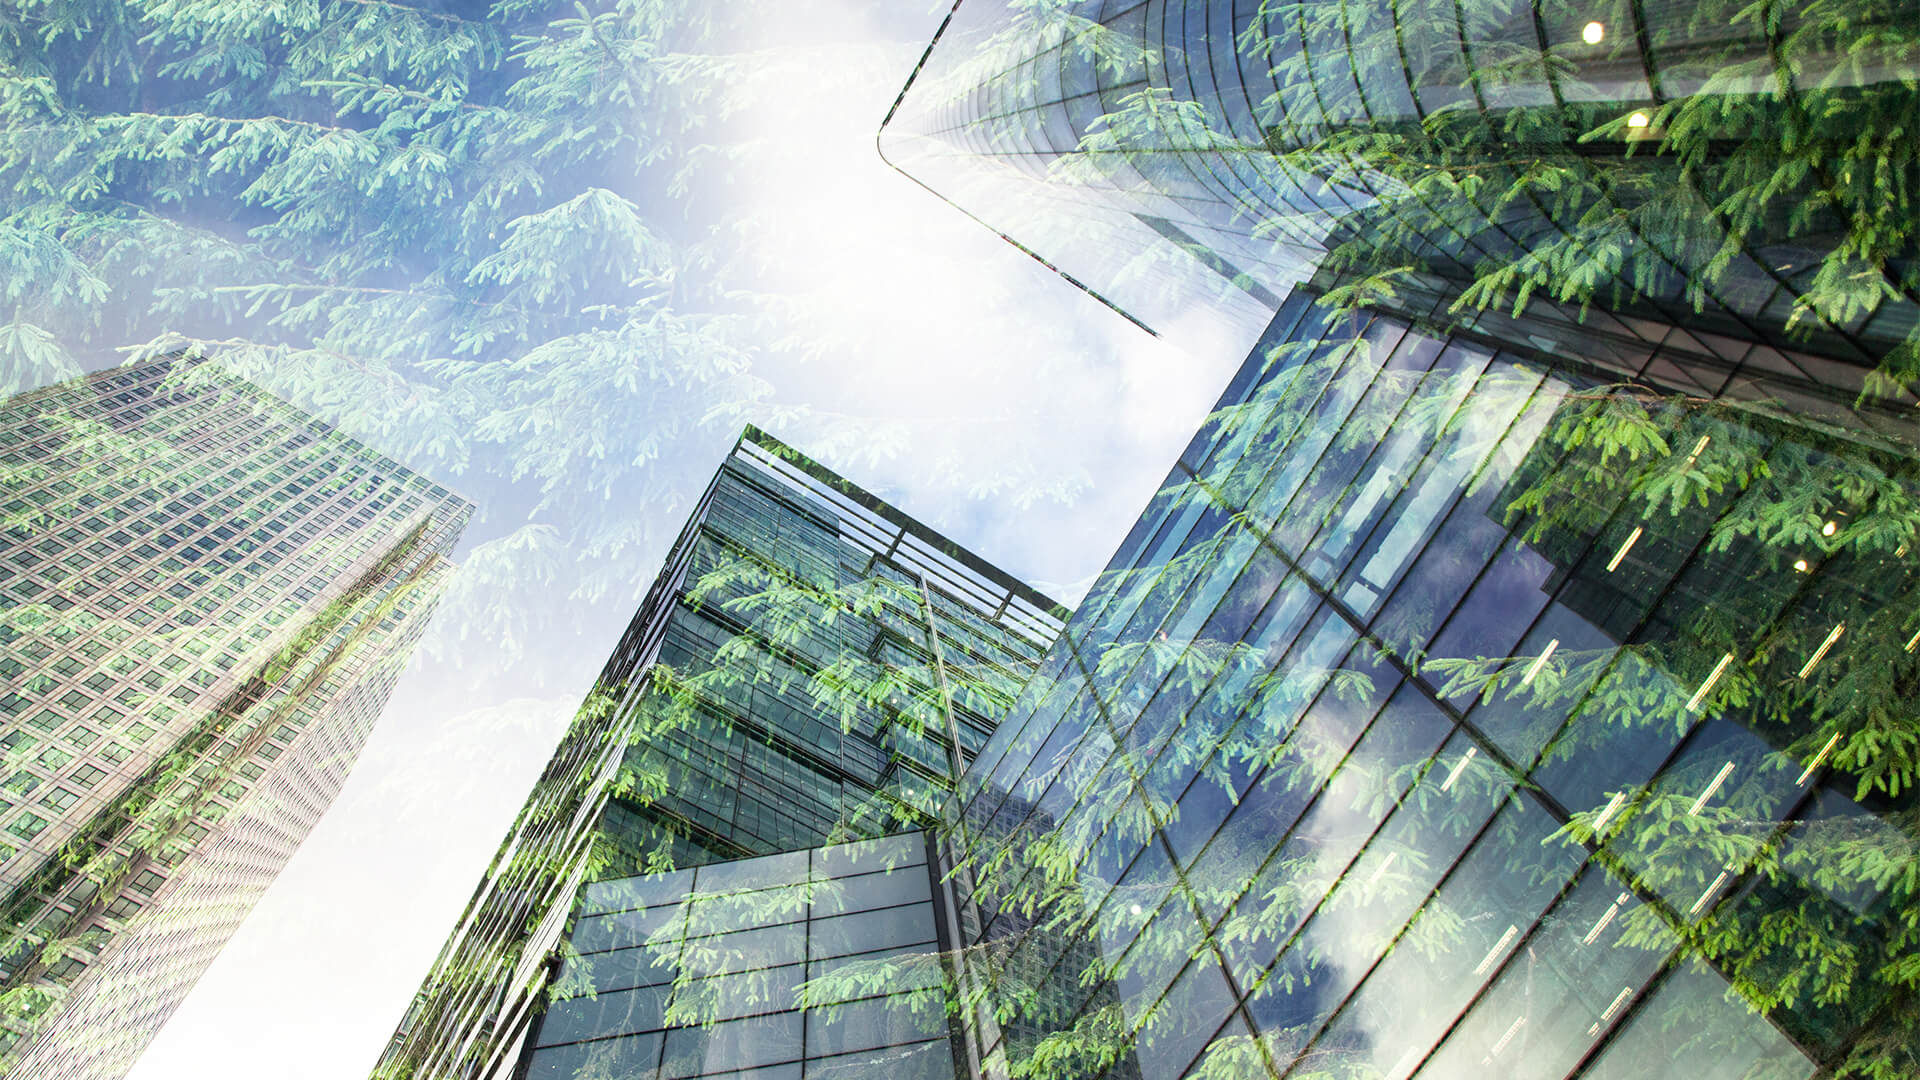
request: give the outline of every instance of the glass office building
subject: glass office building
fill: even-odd
[[[453,568],[447,560],[472,508],[457,496],[211,365],[160,359],[13,396],[0,403],[0,466],[7,478],[0,523],[0,743],[7,755],[0,795],[0,881],[4,891],[5,1074],[97,1079],[122,1075],[216,955],[338,793]]]
[[[1312,206],[1264,146],[1265,134],[1244,94],[1226,94],[1233,113],[1219,116],[1210,97],[1216,72],[1230,83],[1239,79],[1233,33],[1259,4],[1055,0],[1016,7],[996,0],[957,3],[888,115],[879,134],[880,152],[897,169],[1139,324],[1201,350],[1245,353],[1294,283],[1309,275],[1324,250],[1317,225],[1292,209]],[[1208,47],[1181,49],[1189,29],[1207,34]]]
[[[1398,0],[1358,4],[1264,0],[964,0],[943,27],[881,128],[881,152],[902,171],[1149,328],[1201,348],[1250,347],[1295,281],[1329,268],[1345,287],[1385,271],[1365,299],[1376,308],[1510,308],[1545,299],[1819,356],[1811,382],[1861,389],[1864,373],[1894,355],[1912,376],[1920,273],[1908,194],[1914,179],[1905,126],[1917,106],[1910,9],[1878,0],[1779,3],[1764,17],[1737,0],[1670,6],[1549,0]],[[1876,380],[1875,393],[1907,394]]]
[[[717,1075],[792,1080],[807,1078],[950,1080],[955,1074],[939,928],[932,901],[938,883],[929,869],[927,833],[912,833],[590,884],[584,890],[555,987],[557,997],[536,1028],[526,1076],[531,1080],[573,1080],[589,1076],[674,1078]]]
[[[569,731],[378,1066],[378,1077],[505,1077],[538,1044],[544,1075],[569,1075],[562,1062],[588,1059],[559,1045],[643,1034],[640,1027],[540,1026],[563,956],[591,950],[582,933],[609,881],[630,879],[658,905],[686,895],[693,867],[705,893],[748,857],[780,856],[760,867],[794,867],[796,895],[806,895],[810,848],[912,832],[932,823],[962,772],[1057,632],[1065,612],[1043,596],[762,432],[749,428],[710,485]],[[628,990],[653,976],[599,969]],[[678,981],[716,973],[689,961],[673,970]],[[672,868],[678,875],[647,886],[645,873]],[[604,964],[638,962],[644,955],[623,950]],[[815,853],[816,870],[839,856]],[[915,915],[930,941],[935,924]],[[658,1047],[659,1035],[628,1042]],[[758,1025],[805,1024],[794,1017]]]
[[[923,60],[880,134],[889,161],[1131,317],[1194,348],[1249,348],[1246,365],[967,778],[950,879],[967,883],[956,946],[985,1007],[963,1013],[984,1074],[1058,1077],[1901,1077],[1920,1074],[1917,862],[1914,571],[1916,251],[1904,194],[1920,182],[1904,133],[1917,101],[1911,14],[1883,3],[1677,6],[1085,0],[1016,4],[963,0]]]
[[[1915,1068],[1913,983],[1907,974],[1919,843],[1906,758],[1883,743],[1908,737],[1919,632],[1911,535],[1916,464],[1870,439],[1705,401],[1649,409],[1601,372],[1548,363],[1469,333],[1449,333],[1378,315],[1334,319],[1303,290],[1291,299],[967,779],[958,863],[975,874],[965,952],[996,1000],[1022,1005],[974,1028],[989,1075],[1072,1048],[1058,1076],[1203,1076],[1810,1077],[1825,1067]],[[1645,418],[1637,453],[1593,436],[1620,412]]]

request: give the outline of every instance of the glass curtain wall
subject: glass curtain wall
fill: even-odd
[[[923,59],[880,135],[894,164],[1142,324],[1208,351],[1226,339],[1254,346],[1247,365],[968,778],[954,873],[977,904],[961,921],[976,1050],[988,1073],[1030,1076],[1616,1076],[1906,1076],[1918,1072],[1915,945],[1914,648],[1913,380],[1920,369],[1913,214],[1916,27],[1895,4],[1682,5],[1310,0],[964,0]]]
[[[554,993],[555,958],[567,952],[573,896],[599,894],[600,883],[893,834],[933,824],[957,777],[977,753],[1057,632],[1066,612],[1043,596],[764,433],[749,428],[710,485],[472,904],[379,1066],[378,1077],[505,1076],[528,1050],[527,1033]]]
[[[0,699],[0,918],[0,1070],[17,1076],[102,1078],[122,1075],[212,961],[340,790],[453,569],[447,560],[473,508],[466,501],[250,385],[191,358],[161,358],[10,397],[0,410]]]
[[[1290,299],[965,781],[956,862],[973,887],[960,952],[984,1002],[971,1027],[988,1076],[1299,1077],[1903,1076],[1916,1070],[1916,852],[1912,696],[1920,671],[1914,540],[1915,459],[1883,440],[1732,402],[1649,393],[1598,367],[1547,363],[1470,332],[1373,314],[1331,315],[1306,289]]]
[[[916,833],[595,883],[584,889],[552,1002],[533,1037],[527,1080],[751,1075],[759,1080],[822,1079],[950,1080],[955,1075],[925,833]]]
[[[897,167],[1148,327],[1207,350],[1253,341],[1293,282],[1315,267],[1334,272],[1354,301],[1394,310],[1441,301],[1456,311],[1523,308],[1534,298],[1818,353],[1836,369],[1821,378],[1911,400],[1901,384],[1920,372],[1920,274],[1910,202],[1920,166],[1906,133],[1920,98],[1911,12],[1886,0],[1665,5],[1587,0],[1382,0],[1354,5],[1308,0],[965,0],[930,47],[880,133],[881,150]]]

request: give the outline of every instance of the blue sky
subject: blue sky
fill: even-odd
[[[1131,325],[883,164],[874,149],[874,130],[945,11],[926,2],[810,4],[801,23],[777,0],[757,0],[765,40],[747,42],[726,93],[735,118],[728,135],[743,160],[728,191],[695,193],[750,244],[760,288],[783,297],[785,348],[754,367],[778,413],[747,416],[1016,575],[1071,603],[1110,554],[1242,357],[1183,355]],[[563,625],[518,649],[463,627],[458,606],[442,612],[336,805],[130,1076],[135,1080],[237,1077],[335,1078],[365,1076],[449,931],[559,733],[631,614],[686,510],[680,505],[623,505],[621,513],[657,516],[601,598],[568,601]],[[487,513],[460,558],[470,568],[488,563],[487,544],[536,524],[560,562],[574,556],[564,514],[525,522],[495,503],[483,477],[438,477],[474,497]],[[705,485],[738,428],[717,423],[648,465],[689,495]],[[494,581],[474,572],[496,607],[542,602],[540,582],[525,576]],[[570,497],[619,501],[585,474]]]

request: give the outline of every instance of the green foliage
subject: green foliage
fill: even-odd
[[[1635,741],[1668,748],[1719,716],[1754,739],[1716,780],[1712,756],[1581,804],[1544,844],[1519,840],[1515,814],[1500,813],[1487,833],[1508,846],[1503,875],[1556,889],[1583,858],[1621,886],[1616,945],[1684,970],[1703,959],[1728,998],[1677,995],[1666,1021],[1687,1053],[1731,1038],[1727,1008],[1765,1013],[1798,1032],[1817,1024],[1837,1076],[1900,1076],[1911,1042],[1897,1031],[1920,989],[1901,951],[1916,935],[1913,682],[1912,457],[1765,409],[1568,377],[1544,379],[1524,364],[1414,374],[1393,369],[1379,341],[1394,335],[1332,299],[1324,330],[1273,353],[1260,391],[1209,418],[1207,467],[1171,479],[1147,516],[1193,526],[1182,545],[1102,577],[1074,627],[1087,670],[1056,689],[1069,704],[1053,721],[1086,733],[1066,758],[1039,762],[1005,794],[1047,812],[959,837],[960,863],[983,907],[1007,924],[1002,938],[961,955],[1000,1009],[1010,1067],[1045,1074],[1125,1057],[1150,1031],[1100,1020],[1129,989],[1194,957],[1282,957],[1243,990],[1313,1002],[1344,956],[1415,955],[1438,967],[1488,950],[1480,925],[1503,909],[1462,905],[1430,883],[1497,805]],[[1415,747],[1320,745],[1300,713],[1373,699],[1373,677],[1300,656],[1280,667],[1245,637],[1213,638],[1187,608],[1232,595],[1254,549],[1276,553],[1338,595],[1339,523],[1371,482],[1363,466],[1322,487],[1290,462],[1382,459],[1401,437],[1419,445],[1450,491],[1550,563],[1597,579],[1647,559],[1660,583],[1689,563],[1682,617],[1648,623],[1628,641],[1595,647],[1521,645],[1502,655],[1437,652],[1431,615],[1375,625],[1429,692],[1496,730],[1505,760]],[[1162,831],[1183,834],[1180,784],[1261,767],[1267,800],[1319,807],[1283,832],[1221,830],[1197,862],[1157,879],[1118,878],[1110,860]],[[1376,1075],[1368,1057],[1331,1044],[1316,1024],[1216,1040],[1201,1070],[1270,1062],[1315,1076]],[[1204,935],[1153,913],[1185,905],[1225,916]],[[1366,832],[1403,811],[1422,822],[1417,845]],[[1831,803],[1773,802],[1827,768]],[[1507,401],[1536,403],[1532,425],[1505,426],[1515,410]],[[1418,485],[1403,471],[1386,490],[1411,499]],[[1315,928],[1344,918],[1338,951]],[[1122,1016],[1156,1016],[1129,997]]]
[[[510,652],[559,609],[511,610],[486,600],[504,582],[544,581],[555,598],[591,598],[631,582],[633,553],[654,551],[674,514],[632,514],[630,506],[674,507],[684,486],[652,466],[689,440],[716,435],[768,389],[748,373],[760,298],[736,286],[715,233],[658,210],[658,190],[702,161],[710,86],[685,55],[727,42],[747,15],[662,0],[507,0],[489,5],[332,0],[285,4],[219,0],[60,1],[26,4],[0,22],[0,394],[11,394],[128,356],[198,351],[427,473],[459,476],[533,511],[537,529],[562,521],[575,560],[556,566],[541,543],[510,525],[477,553],[495,588],[465,583],[455,600],[471,633],[493,633]]]

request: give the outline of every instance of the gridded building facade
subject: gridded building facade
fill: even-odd
[[[816,1079],[952,1080],[955,1064],[946,1009],[945,979],[926,833],[912,832],[879,839],[705,865],[691,870],[604,881],[586,887],[569,940],[568,958],[555,984],[559,996],[538,1024],[526,1073],[529,1080],[570,1080],[592,1076],[683,1078],[717,1074],[779,1080]]]
[[[886,118],[878,138],[882,156],[899,170],[1150,331],[1170,334],[1199,351],[1247,350],[1295,282],[1309,275],[1324,250],[1320,209],[1265,149],[1266,128],[1253,111],[1273,83],[1238,85],[1261,68],[1240,58],[1236,37],[1261,5],[1256,2],[1179,3],[1162,0],[1068,0],[1021,6],[990,0],[957,3]],[[1279,233],[1259,226],[1284,221]]]
[[[1811,385],[1858,393],[1881,358],[1916,344],[1916,248],[1897,194],[1914,181],[1902,134],[1916,105],[1906,8],[1877,0],[1780,3],[1764,21],[1733,0],[1684,5],[1508,0],[1414,0],[1338,5],[1311,0],[967,0],[957,5],[881,128],[880,150],[896,167],[1145,326],[1203,350],[1251,346],[1291,287],[1335,252],[1350,285],[1376,271],[1391,271],[1367,302],[1417,317],[1427,306],[1525,306],[1530,295],[1723,336],[1738,355],[1754,344],[1814,353],[1818,361],[1773,369]],[[1516,267],[1533,286],[1509,278],[1491,305],[1473,287]],[[1830,289],[1837,273],[1866,291],[1841,304]]]
[[[1912,787],[1887,775],[1881,740],[1905,730],[1920,663],[1912,521],[1903,507],[1920,487],[1920,464],[1870,435],[1695,398],[1673,406],[1619,385],[1608,368],[1547,361],[1471,331],[1377,315],[1330,316],[1305,289],[1289,300],[962,785],[966,821],[955,862],[975,870],[961,953],[1011,1015],[974,1017],[975,1046],[989,1076],[1075,1047],[1060,1075],[1172,1077],[1784,1077],[1912,1074],[1920,1065],[1913,988],[1900,967],[1913,948],[1919,842]],[[1625,415],[1648,437],[1630,457],[1604,425]]]
[[[159,359],[15,396],[0,404],[0,467],[8,475],[0,537],[0,674],[4,674],[0,888],[4,886],[7,1075],[94,1079],[122,1075],[215,956],[339,791],[452,570],[447,558],[472,509],[460,498],[247,384],[192,360]]]
[[[1060,1076],[1358,1077],[1905,1076],[1920,1072],[1920,975],[1896,959],[1915,948],[1914,735],[1914,453],[1915,242],[1897,195],[1917,182],[1903,132],[1916,106],[1910,13],[1887,3],[1668,6],[1516,0],[1334,4],[1314,0],[964,0],[941,31],[881,131],[881,150],[896,166],[1146,326],[1201,349],[1253,345],[1248,363],[968,778],[956,870],[974,881],[959,943],[988,999],[1017,1007],[973,1015],[974,1048],[989,1076],[1038,1066]]]
[[[1057,631],[1064,613],[1052,602],[764,433],[748,428],[704,495],[474,898],[377,1068],[379,1077],[505,1077],[519,1063],[549,990],[580,885],[656,869],[697,867],[897,832],[927,824]]]

